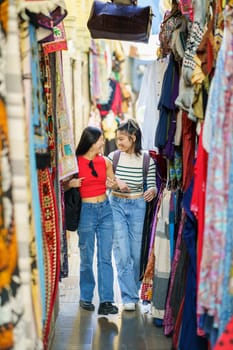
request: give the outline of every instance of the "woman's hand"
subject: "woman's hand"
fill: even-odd
[[[116,179],[117,184],[118,186],[118,190],[119,188],[121,192],[125,192],[126,193],[130,192],[130,188],[128,187],[127,183],[122,180],[121,180],[117,178]]]
[[[77,187],[76,188],[81,186],[82,185],[82,181],[86,178],[84,177],[80,178],[73,178],[69,181],[68,186],[69,188],[73,188]]]
[[[116,191],[117,190],[123,192],[130,192],[130,190],[127,184],[123,181],[117,178],[113,179],[112,179],[108,177],[107,176],[107,181],[106,183],[107,187],[111,189]]]
[[[116,179],[112,178],[114,179],[109,178],[111,177],[107,177],[107,179],[106,184],[107,188],[114,190],[117,190],[118,188],[118,183],[117,185]]]
[[[151,202],[155,197],[157,193],[157,189],[156,188],[152,188],[150,189],[149,189],[145,191],[143,196],[145,201],[147,202]]]

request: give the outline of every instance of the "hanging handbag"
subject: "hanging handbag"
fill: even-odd
[[[135,5],[135,1],[131,0],[131,5],[122,4],[122,0],[119,0],[115,2],[103,2],[98,0],[94,0],[87,24],[89,30],[92,38],[97,39],[101,38],[106,39],[125,41],[142,42],[147,43],[150,35],[152,22],[152,8],[149,6],[143,7]]]
[[[78,188],[70,188],[69,190],[65,191],[64,195],[65,213],[65,219],[66,229],[71,231],[75,231],[77,230],[80,217],[81,207],[82,204],[81,199],[80,193]]]

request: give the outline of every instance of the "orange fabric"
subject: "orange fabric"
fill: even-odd
[[[2,27],[3,31],[6,33],[8,29],[8,10],[9,4],[7,0],[3,1],[0,5],[0,20]]]
[[[7,350],[12,348],[13,346],[14,341],[13,338],[13,328],[12,326],[8,328],[7,327],[1,328],[0,326],[0,349],[3,350]]]

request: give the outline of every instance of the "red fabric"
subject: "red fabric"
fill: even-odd
[[[178,349],[179,339],[182,323],[182,319],[184,306],[184,301],[185,297],[183,297],[179,310],[175,324],[174,329],[174,331],[172,341],[172,350],[176,350]]]
[[[196,163],[194,169],[194,186],[192,198],[191,203],[191,209],[196,217],[198,222],[198,230],[197,253],[197,283],[199,284],[200,265],[202,254],[203,242],[204,222],[205,214],[204,216],[205,210],[206,182],[207,174],[208,154],[203,147],[202,137],[203,133],[203,125],[202,125],[200,134],[198,147],[197,158]]]
[[[77,161],[78,159],[79,177],[80,178],[84,177],[84,179],[80,188],[80,192],[81,198],[85,198],[98,196],[104,194],[106,191],[106,164],[105,160],[103,156],[97,156],[92,160],[94,168],[94,169],[98,175],[97,177],[93,176],[92,171],[92,170],[89,165],[91,161],[87,159],[82,156],[78,156]]]
[[[43,336],[44,350],[48,350],[51,321],[53,315],[54,307],[57,296],[60,272],[60,236],[58,214],[57,201],[52,181],[52,177],[48,168],[42,170],[38,170],[38,180],[40,200],[41,210],[41,217],[43,232],[43,238],[44,256],[46,279],[46,319],[45,319]]]
[[[120,84],[118,81],[116,84],[116,88],[114,96],[112,103],[111,109],[114,113],[116,115],[121,115],[122,113],[122,95],[121,91]]]
[[[213,350],[233,350],[233,316],[230,320],[221,336],[219,338]]]
[[[196,123],[189,119],[187,115],[187,112],[183,111],[182,116],[182,132],[183,154],[183,191],[185,192],[190,184],[191,180],[193,176],[194,168],[195,147],[196,129]]]

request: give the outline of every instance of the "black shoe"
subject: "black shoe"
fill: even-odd
[[[118,307],[114,305],[110,302],[102,302],[104,303],[100,303],[98,311],[98,314],[106,315],[111,314],[117,314],[118,312]]]
[[[90,311],[94,311],[95,309],[94,303],[93,305],[92,303],[88,301],[84,301],[80,300],[80,306],[84,309]]]

